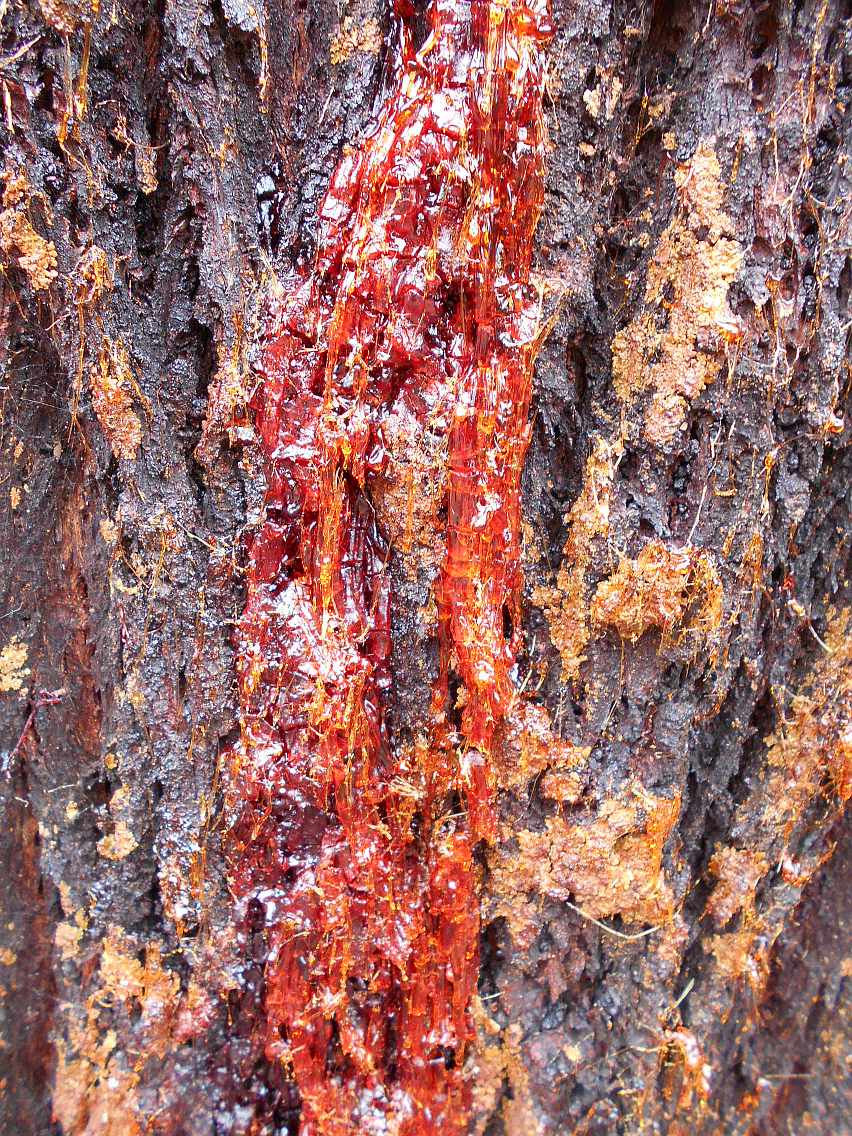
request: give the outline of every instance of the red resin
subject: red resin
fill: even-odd
[[[231,887],[248,918],[264,927],[268,952],[265,970],[266,1057],[291,1069],[301,1095],[303,1135],[366,1133],[451,1134],[466,1130],[468,1099],[461,1063],[472,1033],[469,1006],[477,982],[479,920],[473,848],[494,833],[492,754],[493,734],[514,695],[515,636],[505,636],[506,617],[518,629],[520,480],[527,443],[532,368],[539,335],[539,296],[529,282],[532,240],[541,205],[545,143],[542,46],[550,34],[546,0],[437,0],[431,11],[431,35],[416,54],[403,22],[395,86],[369,135],[341,160],[321,209],[321,234],[314,273],[290,278],[270,308],[263,338],[262,381],[251,404],[268,480],[265,518],[251,545],[238,657],[243,735],[231,758],[227,849]],[[370,479],[385,467],[382,420],[398,399],[433,431],[443,423],[448,447],[446,562],[436,586],[442,659],[427,745],[395,750],[381,709],[390,681],[389,549],[370,504]],[[461,737],[450,729],[449,672],[461,683]]]

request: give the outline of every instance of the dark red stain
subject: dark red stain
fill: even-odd
[[[462,1065],[472,1031],[470,1004],[477,982],[479,915],[473,847],[494,834],[492,754],[493,735],[515,693],[514,667],[518,634],[520,479],[526,449],[532,368],[540,334],[540,296],[530,282],[531,248],[542,200],[545,145],[543,44],[551,34],[546,2],[437,0],[431,11],[431,34],[416,54],[403,17],[394,88],[367,137],[341,160],[321,209],[321,234],[314,272],[288,278],[270,307],[262,345],[262,380],[251,403],[268,485],[264,520],[251,545],[238,657],[243,735],[230,760],[229,882],[244,918],[265,934],[264,1006],[266,1058],[290,1070],[300,1092],[304,1136],[351,1133],[452,1134],[467,1129],[468,1095]],[[435,587],[442,661],[426,745],[395,747],[382,708],[392,681],[388,543],[379,528],[370,497],[371,479],[386,467],[382,419],[400,399],[422,425],[444,430],[448,452],[446,561]],[[460,692],[461,730],[452,728],[451,684]]]

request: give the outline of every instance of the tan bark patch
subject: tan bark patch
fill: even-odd
[[[721,976],[725,981],[736,982],[745,977],[756,994],[762,993],[767,976],[767,967],[766,948],[760,944],[759,937],[755,928],[713,936],[707,941],[706,948],[714,957]]]
[[[179,976],[163,968],[160,944],[147,943],[143,963],[137,955],[136,945],[120,927],[111,926],[103,942],[97,986],[87,999],[84,1013],[69,1007],[66,1022],[67,1036],[57,1041],[57,1066],[53,1102],[54,1116],[62,1125],[66,1136],[141,1136],[143,1129],[141,1111],[135,1091],[140,1079],[139,1071],[151,1058],[162,1059],[170,1049],[173,1028],[181,1006]],[[123,1011],[134,1019],[134,1068],[127,1067],[115,1028],[103,1029],[101,1013]]]
[[[737,930],[709,938],[705,947],[714,958],[720,979],[726,983],[746,979],[759,1000],[766,987],[771,949],[785,924],[771,908],[755,913],[755,888],[769,866],[779,864],[784,881],[802,889],[833,853],[834,845],[792,858],[787,848],[808,809],[821,794],[828,805],[818,827],[825,833],[844,809],[852,788],[852,608],[830,613],[823,653],[790,703],[785,717],[768,738],[767,770],[753,800],[744,807],[743,821],[751,830],[753,814],[758,819],[752,848],[745,850],[722,846],[714,854],[709,867],[719,880],[706,909],[720,927],[735,914],[741,912],[743,925]]]
[[[718,573],[709,554],[691,547],[675,550],[656,540],[648,543],[635,560],[623,559],[614,574],[599,585],[591,605],[591,620],[596,626],[613,626],[623,639],[635,643],[648,630],[655,627],[662,631],[664,643],[672,641],[677,631],[707,636],[718,630],[722,619],[723,591]]]
[[[543,707],[519,700],[511,709],[503,725],[500,741],[494,756],[497,783],[500,788],[524,791],[536,777],[540,778],[539,786],[544,796],[563,802],[578,801],[582,791],[582,781],[579,772],[587,763],[591,748],[577,746],[553,733],[550,717]]]
[[[106,835],[99,840],[97,845],[99,853],[106,859],[115,860],[120,860],[125,858],[138,847],[138,842],[126,823],[122,821],[117,821],[113,833]]]
[[[156,166],[156,149],[148,143],[136,143],[134,150],[134,156],[137,181],[143,194],[148,196],[156,192],[158,185]]]
[[[756,888],[769,866],[767,858],[760,852],[727,846],[719,848],[710,860],[709,869],[718,881],[708,901],[705,913],[711,916],[717,926],[722,927],[738,913],[753,914]]]
[[[346,16],[331,41],[330,54],[331,64],[336,65],[344,62],[358,51],[373,55],[378,55],[382,44],[381,32],[378,22],[372,18],[359,22],[355,17]]]
[[[594,450],[586,462],[583,487],[568,516],[569,533],[555,587],[537,587],[533,594],[533,601],[543,608],[549,625],[551,640],[562,656],[562,680],[575,679],[585,658],[585,650],[591,636],[586,575],[592,560],[595,540],[608,536],[612,488],[615,465],[621,451],[620,443],[612,446],[597,438]]]
[[[825,642],[826,651],[818,661],[802,693],[793,698],[786,718],[767,740],[769,775],[766,787],[764,812],[767,825],[776,831],[789,833],[824,784],[843,806],[852,795],[852,633],[852,607],[830,616]]]
[[[103,1036],[97,1031],[96,1018],[92,1021],[91,1016],[84,1026],[73,1024],[68,1028],[68,1039],[59,1039],[56,1044],[57,1063],[53,1096],[53,1118],[61,1124],[65,1136],[143,1136],[135,1093],[140,1076],[125,1067],[121,1061],[113,1058],[117,1040],[115,1031],[107,1031]]]
[[[566,822],[561,816],[547,817],[545,831],[521,830],[505,836],[506,841],[496,853],[492,867],[495,896],[499,897],[497,914],[506,916],[513,938],[519,946],[529,945],[541,925],[531,897],[544,896],[561,900],[572,899],[585,915],[594,918],[619,916],[628,924],[644,923],[657,924],[671,917],[675,903],[662,868],[663,849],[679,815],[680,799],[651,796],[638,782],[632,782],[623,797],[604,800],[592,814]],[[516,837],[517,851],[510,848],[509,836]]]
[[[72,922],[60,922],[56,928],[54,939],[56,947],[62,960],[66,961],[76,956],[79,950],[80,942],[84,933],[84,927]]]
[[[27,276],[31,288],[35,291],[46,291],[57,275],[57,256],[55,246],[36,232],[28,217],[27,212],[31,196],[29,185],[25,176],[7,168],[1,175],[5,183],[2,202],[4,208],[0,212],[0,257],[8,263],[15,263]]]
[[[97,360],[89,372],[89,377],[93,408],[103,431],[116,458],[127,460],[135,460],[143,433],[141,422],[133,407],[132,391],[135,385],[127,349],[121,339],[113,343],[104,337]]]
[[[15,636],[0,651],[0,693],[22,692],[26,680],[30,675],[31,671],[27,665],[28,657],[28,647]]]
[[[472,1131],[475,1136],[481,1136],[493,1114],[499,1100],[503,1097],[501,1112],[506,1136],[540,1136],[544,1129],[537,1116],[530,1089],[527,1065],[522,1049],[523,1029],[519,1023],[513,1023],[502,1029],[497,1022],[489,1017],[482,1001],[476,998],[472,1010],[477,1029],[477,1041],[468,1066],[468,1073],[472,1089]],[[512,1092],[504,1095],[504,1087],[507,1082]]]
[[[734,238],[735,226],[723,208],[723,189],[718,158],[707,143],[702,143],[689,161],[679,166],[675,175],[677,202],[674,218],[663,233],[648,270],[643,309],[613,340],[613,380],[618,397],[627,405],[646,391],[652,394],[644,415],[644,436],[652,443],[665,448],[684,427],[689,405],[717,375],[724,345],[740,338],[743,332],[728,304],[727,293],[742,264],[742,249]]]

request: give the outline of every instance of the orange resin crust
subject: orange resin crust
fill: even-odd
[[[283,1066],[299,1088],[304,1136],[353,1133],[448,1134],[464,1132],[469,1104],[462,1063],[472,1032],[470,1004],[477,983],[479,918],[474,847],[494,833],[492,739],[515,694],[518,636],[520,481],[528,440],[532,369],[540,335],[540,296],[530,281],[531,248],[542,200],[545,145],[543,46],[551,32],[545,0],[436,0],[426,43],[415,53],[402,10],[393,89],[365,139],[342,158],[321,208],[319,247],[312,273],[291,275],[268,308],[261,347],[261,379],[251,405],[267,481],[264,519],[251,544],[237,658],[243,733],[230,758],[226,845],[229,880],[242,920],[265,944],[263,1007],[266,1058]],[[388,457],[382,423],[394,406],[446,440],[446,558],[435,585],[442,660],[425,741],[405,747],[394,743],[383,712],[391,674],[389,547],[371,503],[371,482],[385,471]]]

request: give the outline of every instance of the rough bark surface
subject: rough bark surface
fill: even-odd
[[[852,790],[852,663],[849,570],[852,17],[842,0],[619,3],[556,0],[547,74],[548,174],[533,263],[554,322],[537,362],[523,492],[522,713],[507,716],[495,741],[499,835],[477,849],[481,923],[479,994],[470,1007],[478,1037],[463,1059],[473,1094],[468,1129],[479,1134],[841,1132],[848,1123],[849,831],[843,808]],[[0,730],[2,758],[0,1001],[3,1133],[103,1136],[297,1133],[301,1101],[286,1066],[264,1056],[264,933],[238,935],[223,846],[225,755],[240,733],[233,630],[244,606],[245,537],[259,525],[264,488],[257,453],[239,422],[252,387],[259,307],[285,268],[313,260],[319,205],[345,146],[357,141],[386,95],[389,12],[383,3],[125,2],[0,4],[0,516]],[[398,521],[413,467],[423,495],[440,485],[441,452],[407,458],[374,494],[391,545],[393,679],[386,710],[399,745],[422,730],[438,663],[433,603],[441,500],[415,505],[416,540]],[[427,22],[421,6],[408,17],[421,37]]]

